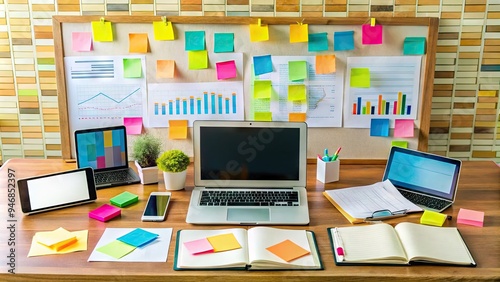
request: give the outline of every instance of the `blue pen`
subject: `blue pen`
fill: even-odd
[[[328,162],[330,161],[330,157],[328,155],[328,150],[326,147],[324,150],[324,155],[322,159],[323,161]]]

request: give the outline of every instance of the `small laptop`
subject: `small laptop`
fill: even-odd
[[[194,167],[194,187],[191,197],[186,220],[187,223],[198,224],[272,225],[308,225],[309,217],[306,189],[306,176],[307,124],[297,122],[264,122],[242,121],[195,121],[193,125]]]
[[[383,180],[389,179],[405,198],[424,209],[440,212],[451,206],[455,200],[461,167],[461,161],[459,160],[414,150],[398,147],[392,147],[387,162],[384,175]]]
[[[97,189],[140,182],[140,179],[133,169],[129,167],[127,148],[127,143],[126,130],[125,126],[116,126],[113,127],[86,129],[75,131],[75,143],[77,164],[78,168],[87,167],[92,167],[94,170],[95,184]]]

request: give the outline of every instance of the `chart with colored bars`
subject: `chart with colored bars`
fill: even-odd
[[[401,92],[397,92],[397,98],[385,98],[386,95],[379,94],[376,101],[368,99],[363,99],[363,97],[357,97],[356,102],[352,104],[352,115],[377,115],[381,116],[386,115],[411,115],[412,111],[412,105],[408,103],[407,99],[407,95]],[[390,96],[396,96],[395,94]]]
[[[168,126],[168,120],[188,120],[190,127],[195,119],[221,119],[242,120],[244,117],[243,112],[243,86],[241,82],[227,82],[225,83],[186,83],[164,84],[148,84],[148,104],[149,126],[154,127],[164,127]]]

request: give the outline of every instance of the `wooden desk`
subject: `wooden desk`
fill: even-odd
[[[321,271],[173,271],[174,248],[177,230],[190,228],[207,229],[223,228],[227,226],[196,226],[184,223],[193,182],[192,167],[189,168],[186,190],[172,192],[173,196],[166,222],[159,223],[139,221],[149,192],[164,190],[163,179],[159,184],[147,185],[132,185],[99,190],[97,202],[90,204],[28,216],[22,215],[19,200],[16,200],[16,231],[15,235],[16,263],[15,275],[8,274],[6,266],[9,254],[8,239],[11,233],[5,226],[9,225],[7,214],[7,196],[8,169],[14,170],[16,179],[25,177],[75,168],[75,163],[68,164],[60,160],[33,160],[11,159],[0,169],[0,219],[4,227],[0,228],[0,256],[1,272],[0,280],[19,281],[33,281],[62,279],[74,281],[159,281],[229,281],[276,281],[277,279],[291,281],[374,281],[467,281],[490,280],[500,281],[500,169],[492,162],[464,162],[456,203],[445,212],[454,216],[452,220],[444,224],[455,227],[457,213],[460,208],[465,208],[485,211],[485,228],[462,225],[458,226],[478,264],[477,268],[432,266],[343,266],[339,267],[335,265],[326,230],[327,227],[351,225],[326,199],[321,193],[325,189],[331,189],[372,184],[382,179],[384,165],[341,165],[340,181],[326,185],[316,181],[315,165],[309,165],[307,186],[311,223],[307,226],[286,226],[283,228],[309,229],[315,231],[325,269]],[[172,227],[174,231],[166,263],[136,263],[86,262],[106,227],[141,227],[145,228],[164,227]],[[88,251],[59,255],[27,258],[27,254],[34,234],[39,231],[49,231],[61,227],[71,231],[89,229]],[[136,205],[123,209],[121,218],[104,223],[88,218],[88,211],[108,202],[109,198],[126,190],[139,195],[141,201]],[[402,221],[418,222],[421,214],[414,214],[403,218],[395,219],[387,222],[394,223]]]

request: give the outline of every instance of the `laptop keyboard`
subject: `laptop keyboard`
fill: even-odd
[[[135,179],[130,175],[129,176],[128,170],[121,170],[119,171],[112,171],[106,172],[96,173],[94,179],[95,177],[96,184],[110,183],[117,182],[122,182],[131,181]]]
[[[403,190],[399,190],[403,196],[415,204],[420,205],[434,209],[438,210],[442,210],[445,207],[450,204],[450,202],[445,200],[435,198],[420,194],[415,193],[411,193],[407,191]]]
[[[244,190],[240,191],[236,190],[206,190],[202,191],[200,202],[199,204],[203,206],[299,206],[299,192],[294,190],[286,191],[264,190],[258,189],[260,190]]]

